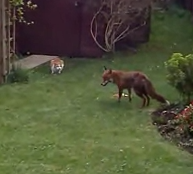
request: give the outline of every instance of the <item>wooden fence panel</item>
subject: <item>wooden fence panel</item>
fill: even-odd
[[[5,68],[6,67],[5,64],[6,51],[5,38],[6,38],[5,25],[6,21],[4,20],[6,19],[5,16],[5,0],[1,0],[0,3],[0,83],[3,83],[4,82]]]
[[[193,0],[181,0],[180,2],[183,6],[183,7],[193,13]]]
[[[27,21],[34,21],[34,25],[17,24],[16,31],[17,29],[17,36],[16,40],[18,47],[18,52],[24,54],[28,52],[32,54],[40,54],[45,55],[43,54],[53,55],[64,56],[62,55],[71,56],[78,56],[80,51],[81,21],[81,8],[77,7],[74,0],[40,0],[33,0],[34,3],[38,5],[38,9],[27,11],[25,16]]]
[[[12,66],[12,61],[14,61],[15,60],[11,60],[12,54],[12,52],[13,54],[15,49],[14,44],[15,40],[14,31],[14,25],[13,25],[15,22],[11,20],[10,13],[12,14],[12,12],[13,8],[11,6],[9,2],[9,0],[0,0],[0,84],[4,82],[6,80],[6,76],[10,73]]]
[[[3,81],[2,76],[3,78],[2,74],[3,76],[3,65],[2,67],[3,64],[2,60],[3,62],[3,55],[2,57],[3,49],[3,41],[2,37],[3,31],[3,22],[2,24],[3,18],[3,14],[2,14],[3,12],[2,5],[3,7],[3,3],[4,2],[0,1],[0,83],[4,82]]]

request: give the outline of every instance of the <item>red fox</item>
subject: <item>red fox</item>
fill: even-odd
[[[138,96],[143,99],[142,106],[140,107],[149,106],[150,98],[155,99],[158,101],[169,105],[170,104],[168,100],[167,100],[162,96],[157,93],[154,88],[152,83],[151,82],[145,74],[139,71],[126,71],[107,69],[104,65],[104,72],[102,76],[103,80],[104,81],[100,84],[103,86],[107,86],[106,85],[111,82],[117,85],[118,89],[118,102],[120,102],[124,88],[128,90],[128,95],[130,103],[131,101],[131,89],[133,89],[137,96]]]

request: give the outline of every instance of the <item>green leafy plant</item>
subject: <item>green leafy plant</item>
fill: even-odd
[[[29,77],[28,70],[21,68],[21,66],[19,66],[15,64],[14,64],[10,73],[7,77],[7,82],[10,83],[28,83],[29,81]]]
[[[28,1],[22,0],[9,0],[9,1],[11,5],[11,6],[15,8],[15,14],[10,14],[10,17],[14,20],[16,20],[20,22],[27,23],[29,26],[29,24],[33,24],[33,21],[29,22],[28,23],[24,17],[24,8],[27,7],[29,9],[34,9],[38,6],[35,4],[31,2],[33,1],[29,0]]]
[[[190,102],[191,98],[193,94],[193,80],[192,76],[193,72],[193,54],[191,54],[184,56],[180,53],[173,53],[173,54],[169,60],[165,62],[165,66],[167,70],[167,79],[170,85],[174,87],[179,93],[182,97],[185,102]]]

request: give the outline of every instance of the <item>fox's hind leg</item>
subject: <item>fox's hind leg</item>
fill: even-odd
[[[147,92],[144,86],[142,86],[141,89],[141,93],[143,93],[143,95],[146,99],[146,106],[149,106],[150,101],[150,97],[149,97]]]
[[[147,101],[146,106],[149,106],[150,101],[150,97],[149,96],[145,94]]]
[[[150,98],[145,90],[144,89],[143,94],[146,98],[146,102],[147,100],[146,106],[149,106],[150,100]]]
[[[137,96],[138,95],[141,99],[142,97],[143,101],[141,107],[142,109],[144,107],[146,103],[146,99],[143,94],[144,93],[142,93],[134,88],[134,90]]]

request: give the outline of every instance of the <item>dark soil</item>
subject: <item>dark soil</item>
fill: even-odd
[[[179,113],[187,106],[180,103],[174,103],[170,105],[160,108],[156,110],[151,113],[152,120],[152,124],[156,126],[159,133],[166,139],[175,143],[177,146],[182,148],[186,150],[190,153],[193,154],[193,136],[180,134],[176,131],[176,125],[170,123],[175,118],[175,116]]]

